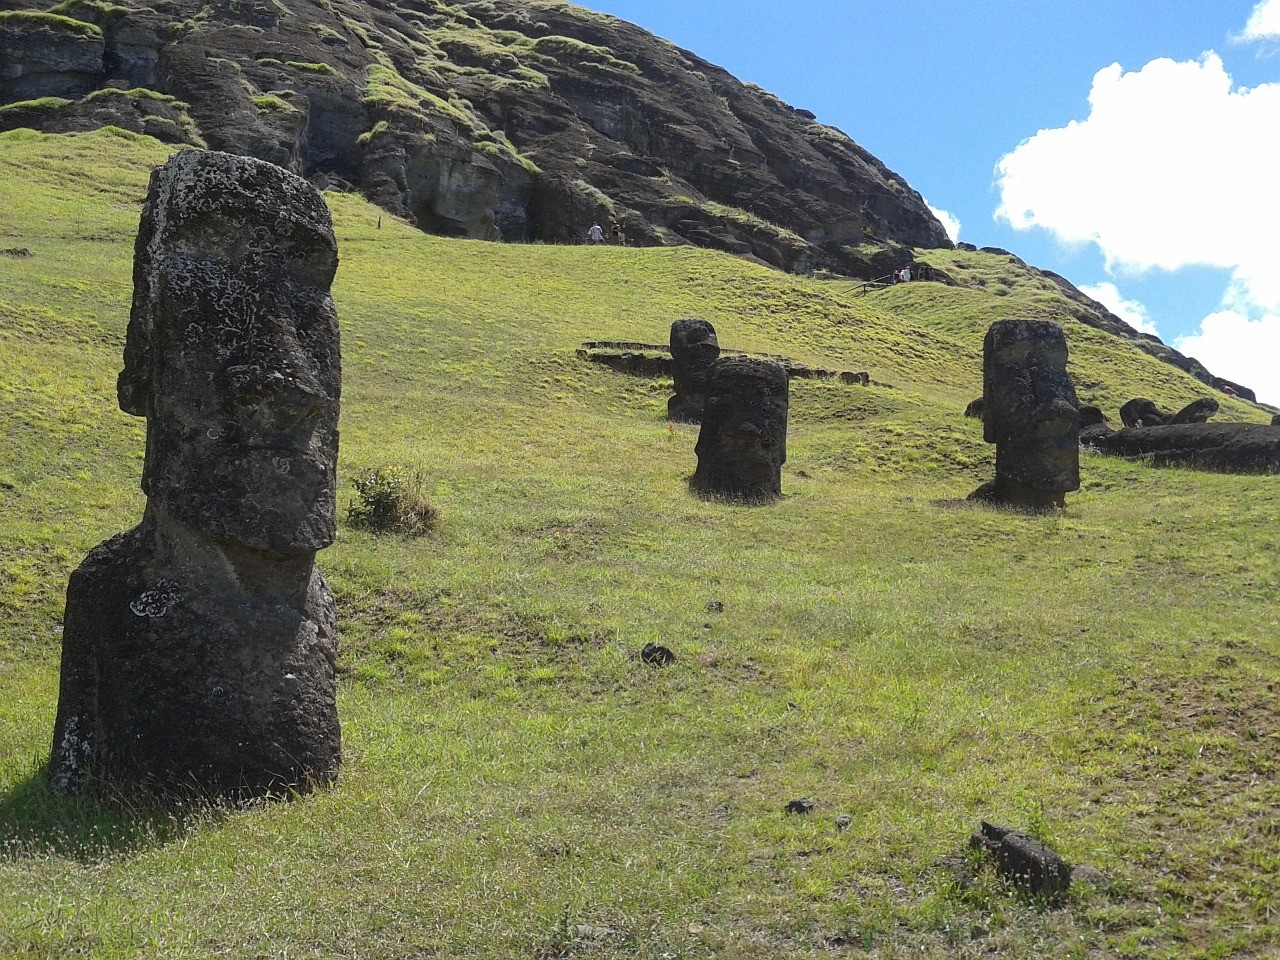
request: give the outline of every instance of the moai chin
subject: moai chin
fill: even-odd
[[[784,367],[775,361],[736,356],[718,359],[709,372],[707,401],[696,448],[698,467],[690,482],[693,490],[702,496],[751,503],[764,503],[781,498],[781,467],[785,463],[789,394],[789,377]]]
[[[140,525],[95,547],[69,580],[64,628],[61,684],[51,763],[52,784],[64,792],[96,785],[122,791],[248,798],[302,790],[336,779],[340,761],[335,666],[338,639],[333,595],[315,563],[316,552],[334,541],[340,383],[339,328],[330,288],[338,262],[329,210],[315,187],[268,162],[188,149],[152,174],[135,250],[134,296],[118,390],[121,409],[148,421],[142,487],[148,499]]]
[[[1045,320],[1006,319],[991,325],[984,343],[984,440],[996,445],[996,478],[973,493],[970,498],[1030,511],[1059,509],[1065,507],[1065,493],[1079,489],[1079,414],[1076,394],[1067,370],[1068,348],[1060,326]]]
[[[708,321],[691,318],[674,321],[670,333],[670,344],[675,395],[668,401],[668,419],[677,422],[697,423],[701,421],[707,398],[707,380],[710,369],[721,355],[715,328]]]

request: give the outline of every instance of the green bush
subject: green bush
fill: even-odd
[[[348,524],[352,527],[369,530],[376,533],[398,533],[411,536],[419,536],[428,533],[434,528],[439,516],[438,510],[423,494],[425,480],[421,470],[390,466],[380,466],[366,471],[352,481],[356,496],[348,506]]]

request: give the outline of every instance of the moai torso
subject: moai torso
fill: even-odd
[[[754,503],[773,501],[781,497],[781,467],[785,463],[790,378],[784,368],[774,361],[734,356],[717,360],[708,377],[708,397],[696,448],[698,467],[691,481],[692,489],[704,496]]]

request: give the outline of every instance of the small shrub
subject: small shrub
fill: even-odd
[[[422,494],[425,482],[421,471],[392,466],[382,466],[369,470],[352,480],[356,495],[348,507],[348,522],[350,526],[378,533],[398,533],[411,536],[425,535],[434,528],[439,516],[437,508]]]

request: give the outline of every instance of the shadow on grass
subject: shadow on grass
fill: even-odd
[[[203,824],[219,821],[230,812],[229,808],[193,801],[164,803],[111,795],[66,795],[52,790],[43,763],[0,795],[0,859],[12,861],[51,855],[89,863],[165,845]]]

